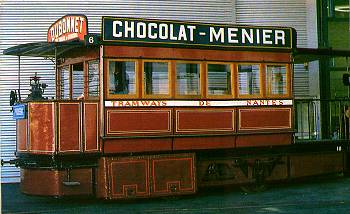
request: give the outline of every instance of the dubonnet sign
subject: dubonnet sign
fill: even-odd
[[[82,15],[66,15],[59,19],[53,24],[52,24],[48,30],[47,35],[47,41],[50,42],[61,42],[73,40],[84,40],[84,36],[87,35],[88,31],[88,25],[86,16]]]
[[[175,44],[187,46],[209,46],[232,47],[276,48],[289,49],[293,48],[295,44],[294,40],[295,31],[293,28],[281,27],[261,27],[218,24],[190,23],[186,22],[159,20],[153,20],[130,18],[102,17],[102,39],[104,42],[125,43],[143,43],[166,44]]]

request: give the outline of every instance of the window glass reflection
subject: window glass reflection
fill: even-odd
[[[144,82],[145,94],[150,95],[165,95],[169,94],[169,80],[168,67],[168,63],[166,62],[144,62]]]
[[[59,67],[60,79],[60,95],[61,99],[69,99],[70,97],[70,85],[69,81],[70,77],[69,66],[64,66],[60,68]]]
[[[242,95],[259,95],[260,93],[260,70],[259,65],[238,65],[238,74],[239,94]]]
[[[176,66],[177,90],[177,94],[182,95],[199,95],[200,89],[199,84],[200,86],[200,64],[190,63],[177,63]]]
[[[267,70],[266,68],[267,74],[267,83],[269,91],[271,95],[282,95],[287,94],[286,79],[286,66],[271,65],[267,65]]]
[[[208,64],[208,74],[207,72],[208,78],[208,94],[211,95],[227,95],[231,94],[231,69],[229,64]]]
[[[109,94],[136,94],[136,83],[135,79],[136,73],[136,63],[132,61],[110,61],[109,64]]]
[[[99,60],[95,60],[93,61],[89,61],[88,64],[88,95],[92,97],[96,97],[99,96]]]

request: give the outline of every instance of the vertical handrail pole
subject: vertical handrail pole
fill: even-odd
[[[300,114],[301,122],[300,120],[301,124],[300,122],[301,130],[301,139],[304,139],[304,126],[303,119],[303,115],[304,101],[301,101],[301,109]]]
[[[21,73],[20,75],[21,71],[20,56],[18,56],[18,98],[20,102],[21,100],[21,94],[20,90],[21,92],[21,88],[20,85],[21,87],[21,82],[20,77],[21,79]]]
[[[308,138],[311,139],[312,139],[311,123],[310,114],[310,105],[312,102],[312,100],[309,100],[308,104],[307,102],[307,113],[308,111],[307,115],[308,119],[307,117],[308,125]]]
[[[60,97],[60,95],[58,94],[60,91],[61,90],[56,87],[60,87],[60,84],[58,83],[59,79],[58,74],[57,57],[57,47],[55,43],[54,55],[55,53],[55,62],[54,60],[55,64],[55,84],[56,88],[55,89],[56,99],[59,99]]]

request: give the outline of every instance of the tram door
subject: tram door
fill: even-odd
[[[72,99],[75,100],[83,97],[84,93],[84,68],[83,63],[72,64],[72,71],[71,75],[72,79]]]
[[[98,82],[98,70],[96,71],[98,67],[98,60],[85,63],[84,62],[63,66],[60,70],[60,85],[59,90],[60,98],[58,102],[58,112],[59,122],[58,124],[59,152],[66,153],[85,152],[87,151],[94,152],[98,151],[98,100],[98,85],[95,84]]]
[[[83,97],[84,93],[84,68],[83,63],[76,63],[78,64],[74,64],[66,66],[61,67],[60,72],[60,96],[59,96],[61,100],[76,100]]]

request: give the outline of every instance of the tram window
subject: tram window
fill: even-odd
[[[109,64],[109,94],[120,95],[131,95],[136,94],[136,62],[132,61],[110,61]]]
[[[148,95],[168,95],[169,93],[169,80],[168,63],[166,62],[144,62],[144,84],[145,94]]]
[[[238,65],[238,76],[239,94],[242,95],[260,95],[260,72],[259,65]]]
[[[192,63],[176,63],[176,72],[177,90],[177,94],[180,95],[199,95],[200,89],[199,91],[200,79],[200,64]]]
[[[70,97],[70,73],[69,66],[64,66],[60,68],[59,67],[60,81],[60,95],[61,99],[69,99]]]
[[[82,96],[84,93],[84,74],[83,63],[79,63],[77,64],[73,64],[72,67],[72,98],[75,99]]]
[[[230,64],[208,64],[207,78],[208,80],[208,95],[230,95],[231,93],[231,71]]]
[[[95,97],[99,96],[99,62],[98,60],[88,61],[88,93],[89,97]]]
[[[286,66],[276,65],[267,65],[266,70],[267,73],[266,84],[268,87],[268,93],[271,95],[282,95],[287,94],[287,89],[286,84],[287,86],[286,75]]]

